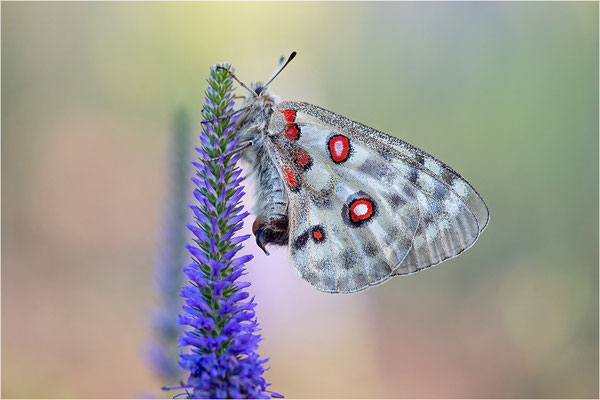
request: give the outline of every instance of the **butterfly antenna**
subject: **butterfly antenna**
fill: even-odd
[[[240,85],[251,93],[252,93],[254,97],[258,97],[258,95],[254,90],[250,88],[238,79],[233,72],[232,72],[228,69],[221,66],[217,66],[217,69],[221,69],[227,71],[234,80],[240,84]]]
[[[283,56],[280,60],[280,66],[275,72],[271,78],[262,87],[264,88],[270,84],[279,74],[289,63],[293,60],[297,53],[296,51],[293,51],[285,63],[285,64],[282,65],[284,59]]]

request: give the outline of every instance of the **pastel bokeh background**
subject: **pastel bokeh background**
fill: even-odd
[[[248,267],[264,337],[259,353],[270,359],[266,377],[274,390],[292,398],[329,397],[598,397],[598,3],[427,3],[64,3],[2,3],[2,397],[134,397],[160,395],[161,382],[148,366],[144,349],[151,336],[147,321],[157,299],[154,289],[155,263],[167,193],[171,125],[176,108],[188,109],[197,133],[208,67],[229,60],[245,82],[269,77],[280,55],[300,54],[271,86],[283,99],[308,101],[407,140],[453,166],[479,190],[491,210],[491,223],[476,245],[466,253],[433,269],[351,296],[317,293],[290,269],[283,248],[266,258],[251,240],[245,249],[257,256]]]

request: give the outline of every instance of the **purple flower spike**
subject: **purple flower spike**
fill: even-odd
[[[178,323],[189,328],[179,339],[180,346],[191,346],[191,352],[181,354],[180,365],[189,372],[189,378],[179,386],[165,389],[186,389],[180,396],[191,398],[269,398],[282,396],[266,389],[268,385],[263,376],[267,359],[260,359],[256,351],[261,338],[255,316],[253,300],[245,301],[250,296],[244,290],[250,283],[235,281],[244,275],[245,263],[252,259],[252,255],[236,256],[249,235],[237,235],[243,224],[243,219],[248,215],[240,204],[243,194],[240,175],[235,165],[240,155],[226,156],[226,152],[232,150],[236,139],[231,133],[232,118],[227,117],[233,110],[232,80],[227,71],[213,67],[210,73],[203,112],[203,120],[212,122],[203,126],[201,141],[203,145],[198,151],[201,161],[193,164],[197,169],[197,177],[192,180],[196,186],[194,194],[197,202],[191,206],[196,222],[187,226],[194,236],[194,243],[186,246],[194,261],[182,269],[190,283],[180,291],[185,301]],[[224,68],[231,68],[227,63]]]

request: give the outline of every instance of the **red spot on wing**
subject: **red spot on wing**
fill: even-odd
[[[328,146],[331,157],[334,162],[339,163],[345,161],[348,157],[350,152],[350,148],[349,141],[347,137],[342,135],[334,135],[329,141]]]
[[[284,132],[284,135],[287,139],[292,140],[297,140],[299,137],[300,130],[298,126],[295,124],[291,124],[286,127],[286,128]]]
[[[372,216],[373,212],[373,204],[371,200],[365,199],[354,200],[350,206],[350,217],[353,222],[357,222],[368,219]]]
[[[321,225],[317,225],[313,227],[312,226],[311,233],[312,237],[315,243],[319,243],[323,241],[325,238],[325,233],[322,226]]]
[[[294,150],[294,157],[297,164],[302,167],[306,167],[311,161],[309,154],[303,149],[299,148]]]
[[[292,169],[287,165],[283,165],[282,169],[284,178],[290,187],[296,187],[298,184],[298,179],[296,175]]]
[[[287,123],[293,123],[295,119],[296,115],[296,111],[292,110],[280,110],[281,114],[282,113],[284,118]]]

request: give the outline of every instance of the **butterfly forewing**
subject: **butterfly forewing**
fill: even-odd
[[[429,267],[458,254],[472,245],[487,222],[487,208],[480,197],[462,177],[444,164],[413,146],[321,108],[304,103],[283,102],[271,120],[272,137],[278,156],[275,160],[288,191],[290,223],[290,251],[293,264],[303,278],[322,291],[348,293],[383,282],[395,274],[407,274]]]
[[[301,109],[300,115],[305,114],[317,120],[319,124],[344,129],[371,148],[375,149],[391,159],[413,166],[423,172],[432,176],[456,193],[474,214],[478,222],[480,233],[486,227],[489,220],[489,211],[484,201],[474,188],[459,174],[450,167],[427,153],[406,142],[360,123],[349,119],[317,106],[300,102],[285,102],[280,104],[280,108]]]

